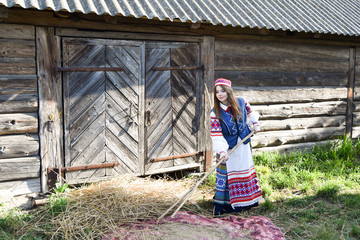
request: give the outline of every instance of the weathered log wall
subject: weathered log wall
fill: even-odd
[[[262,30],[246,28],[243,29],[202,24],[200,28],[192,28],[191,24],[119,17],[101,16],[77,13],[60,16],[51,11],[39,11],[31,9],[12,8],[1,13],[0,34],[0,197],[6,198],[19,194],[24,194],[46,190],[46,182],[40,183],[40,176],[46,179],[46,166],[61,166],[63,145],[62,132],[61,85],[59,76],[53,73],[54,66],[58,66],[59,37],[69,37],[123,39],[140,39],[171,41],[189,41],[193,38],[208,36],[202,39],[212,43],[202,46],[202,60],[205,64],[206,85],[211,86],[214,68],[216,77],[232,79],[236,95],[246,97],[260,116],[262,132],[255,136],[252,141],[254,149],[263,151],[286,150],[299,147],[308,147],[342,135],[346,132],[346,126],[352,127],[352,137],[360,137],[360,108],[356,108],[360,103],[360,48],[351,46],[360,46],[359,38],[317,33],[317,40],[312,33],[296,33],[296,37],[288,37],[285,31],[266,31],[270,36],[263,36]],[[41,154],[39,146],[40,139],[42,141]],[[349,107],[354,106],[354,115]],[[41,163],[43,174],[39,173]],[[215,54],[215,62],[211,61]]]
[[[220,39],[215,42],[215,78],[222,77],[232,80],[233,88],[237,96],[243,96],[250,102],[254,109],[260,113],[260,123],[262,131],[253,138],[252,144],[255,149],[263,151],[284,151],[290,149],[308,147],[318,142],[342,136],[345,132],[347,101],[349,61],[349,51],[350,47],[313,44],[309,43],[269,41],[242,39]]]
[[[359,138],[360,136],[360,47],[356,47],[358,48],[355,48],[354,61],[354,76],[355,80],[354,89],[354,103],[353,107],[354,111],[353,122],[353,128],[352,137],[355,138]]]
[[[1,200],[6,200],[17,194],[23,194],[36,192],[40,192],[40,167],[39,148],[38,125],[38,95],[36,71],[35,50],[35,26],[10,24],[1,24],[0,31],[0,194]]]

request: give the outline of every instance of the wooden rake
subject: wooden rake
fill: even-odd
[[[212,167],[200,180],[179,199],[168,209],[158,218],[157,222],[161,219],[172,209],[181,201],[183,201],[182,202],[174,212],[171,216],[172,219],[191,196],[195,191],[198,186],[224,161],[224,159],[221,159],[221,160],[217,162],[217,164]],[[237,142],[236,146],[231,149],[228,153],[229,156],[234,152],[237,147],[238,147],[244,142],[251,137],[254,133],[254,131],[252,131],[244,138],[238,143]]]

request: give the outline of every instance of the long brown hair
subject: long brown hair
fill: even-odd
[[[237,101],[233,92],[232,88],[229,87],[224,85],[219,85],[228,95],[228,99],[229,103],[232,108],[232,112],[234,117],[236,120],[237,121],[239,120],[238,117],[242,118],[241,114],[241,110],[239,105]],[[220,110],[220,101],[217,99],[216,94],[216,85],[214,88],[214,107],[215,113],[218,119],[222,118],[221,117]]]

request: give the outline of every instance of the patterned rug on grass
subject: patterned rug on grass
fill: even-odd
[[[285,240],[285,237],[278,227],[273,224],[270,219],[260,216],[255,216],[247,218],[243,218],[231,215],[223,218],[213,218],[195,214],[184,211],[180,211],[172,218],[168,216],[156,223],[157,220],[151,220],[121,225],[115,232],[108,233],[103,238],[103,240],[118,240],[122,239],[131,240],[156,239],[163,240],[205,240],[240,239],[273,240]]]

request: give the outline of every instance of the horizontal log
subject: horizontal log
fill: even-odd
[[[38,118],[36,113],[17,113],[13,114],[0,114],[0,135],[11,134],[18,134],[33,133],[37,133],[38,131]]]
[[[349,57],[349,48],[345,46],[335,46],[321,45],[301,43],[283,42],[272,41],[272,42],[250,39],[232,39],[230,40],[217,40],[215,47],[216,53],[220,53],[223,55],[228,55],[229,53],[233,53],[233,55],[248,55],[256,53],[264,57],[280,56],[293,58],[318,59],[323,59],[342,60],[346,61]]]
[[[254,71],[265,71],[276,72],[280,71],[289,72],[339,72],[344,73],[348,72],[349,47],[304,44],[300,44],[273,42],[269,42],[249,40],[237,41],[217,41],[215,45],[215,71],[223,70]]]
[[[0,113],[17,113],[21,112],[26,113],[37,112],[38,108],[38,95],[36,94],[9,94],[5,95],[0,95]]]
[[[37,79],[37,75],[36,74],[28,75],[15,75],[4,74],[0,75],[0,81],[4,81],[5,79],[5,81],[16,80],[24,80],[33,79]]]
[[[215,71],[215,79],[220,78],[224,78],[232,80],[232,86],[243,87],[248,87],[252,86],[256,87],[269,86],[300,86],[304,87],[317,86],[331,86],[346,87],[348,79],[347,72],[337,72],[333,73],[323,72],[277,72],[261,71],[257,72],[253,71]]]
[[[279,146],[271,147],[253,148],[253,154],[255,155],[260,154],[264,152],[271,152],[276,153],[276,152],[281,154],[286,153],[297,151],[306,151],[310,150],[315,146],[325,145],[328,142],[334,141],[332,140],[326,140],[328,141],[310,142],[306,143],[290,144],[283,145]]]
[[[280,119],[300,117],[305,117],[328,116],[345,115],[346,108],[347,104],[345,101],[332,101],[330,102],[323,102],[301,103],[284,104],[262,105],[254,105],[252,106],[255,111],[259,112],[260,115],[260,119],[266,120],[267,119]]]
[[[32,134],[30,135],[10,135],[0,136],[0,159],[25,157],[38,156],[39,154],[39,140],[38,135]]]
[[[352,129],[352,137],[353,139],[357,139],[360,138],[360,127],[358,126],[354,127]]]
[[[0,37],[0,57],[5,58],[34,58],[35,56],[35,42],[32,38],[32,40],[28,40],[8,39],[1,39]]]
[[[0,95],[14,94],[31,93],[37,93],[37,79],[35,75],[0,75]],[[20,76],[18,77],[15,76]]]
[[[302,143],[322,141],[325,141],[330,139],[334,139],[345,134],[345,127],[330,127],[326,128],[314,128],[302,130],[280,131],[259,132],[253,137],[251,141],[254,148],[267,147],[277,146],[289,144]]]
[[[283,58],[285,59],[277,58],[279,59],[267,58],[265,59],[260,56],[253,56],[231,57],[227,56],[223,59],[218,57],[216,63],[215,71],[262,71],[277,72],[281,71],[302,72],[316,72],[314,71],[333,73],[345,73],[348,66],[348,62],[346,61],[333,62],[329,60],[329,61],[308,60],[300,59],[291,59]]]
[[[5,159],[0,159],[0,182],[3,181],[7,181],[21,179],[32,178],[36,178],[40,177],[40,159],[37,155],[37,157],[17,158]]]
[[[29,194],[33,193],[37,193],[41,192],[40,182],[40,178],[29,178],[31,179],[26,179],[15,181],[0,182],[0,202],[8,201],[13,197],[19,195]]]
[[[35,38],[35,27],[30,25],[7,24],[3,24],[2,22],[0,29],[0,38],[9,39],[23,39],[34,40]]]
[[[360,112],[354,112],[353,115],[353,125],[354,127],[359,126],[360,126]]]
[[[282,103],[297,103],[319,101],[335,101],[342,100],[346,101],[347,95],[347,88],[343,87],[323,87],[313,88],[299,87],[295,88],[289,87],[251,87],[247,88],[234,86],[233,88],[235,96],[239,97],[242,96],[246,98],[251,104],[259,104]]]
[[[0,58],[0,74],[18,74],[22,75],[29,74],[36,74],[35,58]]]
[[[360,101],[360,86],[355,86],[354,88],[354,100],[359,101]],[[360,77],[357,76],[360,76],[360,74],[356,74],[356,78],[357,78],[355,82],[355,85],[356,85],[360,84]]]
[[[345,116],[340,116],[323,117],[303,118],[293,118],[287,119],[261,120],[260,118],[260,126],[262,131],[269,131],[288,130],[303,129],[314,128],[341,127],[345,127]]]

